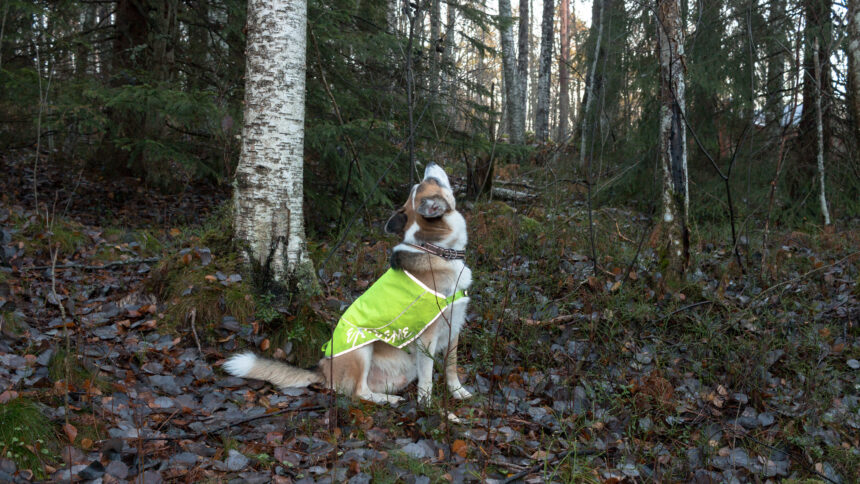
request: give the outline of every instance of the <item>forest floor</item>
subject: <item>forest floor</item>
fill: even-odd
[[[773,231],[770,252],[763,256],[754,237],[742,248],[739,265],[724,230],[694,230],[695,271],[683,282],[670,282],[660,272],[648,235],[652,228],[648,215],[604,206],[594,211],[595,255],[590,248],[589,217],[582,197],[557,184],[539,191],[537,200],[512,206],[498,201],[460,204],[470,228],[469,263],[475,273],[470,312],[460,348],[463,383],[477,396],[467,401],[451,400],[438,380],[432,407],[416,406],[414,385],[406,391],[407,403],[392,407],[345,399],[318,388],[279,392],[269,385],[227,376],[219,367],[228,355],[247,347],[301,364],[312,363],[326,331],[345,306],[386,268],[388,251],[395,241],[382,235],[383,208],[362,221],[330,260],[335,241],[311,243],[325,292],[299,311],[274,304],[271,295],[256,294],[230,243],[225,190],[191,186],[180,195],[153,195],[132,178],[95,179],[55,166],[42,167],[36,177],[40,202],[52,208],[45,213],[35,213],[32,159],[13,152],[0,159],[0,464],[0,481],[181,482],[607,482],[860,482],[860,310],[860,233],[856,221],[844,221],[834,231]],[[536,185],[526,174],[515,179]]]

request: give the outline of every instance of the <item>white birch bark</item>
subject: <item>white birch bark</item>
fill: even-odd
[[[660,67],[660,95],[661,105],[658,141],[662,180],[663,227],[666,235],[667,253],[671,270],[678,274],[683,274],[689,263],[689,242],[688,219],[689,206],[686,140],[686,133],[682,115],[685,108],[685,85],[683,51],[684,38],[680,15],[680,0],[658,0],[657,9],[657,24]]]
[[[530,13],[528,0],[520,0],[519,16],[518,47],[518,62],[517,67],[518,87],[517,100],[519,112],[518,115],[522,118],[520,121],[524,133],[526,125],[527,102],[526,104],[529,76],[528,78],[529,64],[529,35]]]
[[[819,176],[819,187],[820,191],[819,198],[822,213],[825,221],[825,225],[831,225],[830,216],[827,205],[825,189],[824,143],[824,136],[821,101],[821,67],[819,55],[819,43],[817,35],[814,42],[813,58],[816,88],[814,97],[816,110],[817,152],[816,157]]]
[[[247,28],[245,105],[242,150],[234,184],[235,236],[247,246],[246,256],[278,282],[299,282],[310,288],[315,282],[311,263],[307,253],[303,220],[303,148],[305,105],[306,11],[306,0],[249,0]]]
[[[560,143],[568,134],[568,123],[570,106],[569,95],[569,74],[568,63],[570,59],[570,5],[569,0],[562,0],[559,7],[560,15],[560,46],[559,69],[559,102],[558,135],[558,139]]]
[[[586,82],[585,105],[582,110],[582,123],[580,132],[581,136],[580,145],[580,167],[585,167],[586,141],[586,137],[588,118],[594,98],[594,88],[595,78],[601,43],[603,30],[603,26],[604,4],[603,0],[594,0],[600,2],[596,28],[597,30],[594,53],[591,67],[589,71],[589,77]]]
[[[506,115],[509,121],[508,125],[510,138],[510,142],[514,144],[522,144],[524,136],[524,116],[523,109],[518,105],[519,95],[519,86],[513,36],[513,26],[511,4],[510,0],[499,0],[498,4],[499,10],[498,20],[500,25],[500,41],[502,49],[503,75],[505,89]]]
[[[537,89],[537,97],[535,121],[535,134],[537,142],[546,142],[549,137],[549,120],[551,70],[554,26],[553,22],[554,6],[554,0],[543,0],[543,9],[541,33],[541,48],[539,60],[539,69]]]

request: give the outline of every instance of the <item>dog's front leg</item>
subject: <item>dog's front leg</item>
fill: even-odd
[[[449,348],[446,353],[446,364],[445,373],[447,386],[452,395],[457,399],[465,399],[469,398],[473,395],[464,388],[459,379],[457,368],[457,352],[459,335],[454,335]]]
[[[418,383],[418,399],[420,404],[426,406],[430,405],[432,394],[432,374],[434,362],[433,356],[437,347],[435,338],[426,345],[419,344],[416,350],[416,363]]]

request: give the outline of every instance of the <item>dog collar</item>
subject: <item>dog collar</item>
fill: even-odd
[[[436,256],[449,260],[465,260],[466,251],[441,247],[431,243],[425,242],[418,245],[404,242],[404,244]]]

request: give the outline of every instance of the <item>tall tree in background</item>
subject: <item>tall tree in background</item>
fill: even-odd
[[[554,0],[544,0],[541,34],[541,41],[539,63],[539,73],[537,91],[537,103],[535,125],[536,141],[545,143],[549,137],[549,124],[550,90],[553,37],[554,23],[553,25]]]
[[[527,97],[529,76],[529,33],[530,17],[529,4],[528,0],[520,0],[519,16],[518,51],[518,64],[517,68],[518,86],[518,107],[521,111],[522,121],[522,127],[525,131],[527,107],[526,101]]]
[[[854,145],[849,147],[849,151],[853,148],[854,163],[860,163],[860,0],[847,0],[847,15],[848,19],[847,36],[848,80],[847,98],[849,115],[853,133]]]
[[[560,44],[559,67],[559,100],[558,141],[564,140],[568,133],[568,123],[570,106],[569,95],[569,85],[570,81],[569,76],[570,48],[570,7],[569,0],[561,0],[559,8],[560,20]]]
[[[588,71],[588,76],[586,80],[583,106],[581,110],[580,145],[580,167],[585,167],[586,155],[587,150],[586,145],[586,135],[589,116],[595,95],[596,73],[598,69],[598,61],[601,57],[601,43],[603,34],[604,20],[604,16],[607,5],[607,0],[595,0],[592,11],[593,29],[596,33],[592,59]]]
[[[786,83],[785,79],[786,55],[789,43],[787,39],[785,24],[786,9],[785,0],[769,0],[768,17],[767,62],[766,67],[767,71],[766,90],[766,122],[773,128],[773,132],[778,133],[784,116],[784,104],[783,99]]]
[[[246,76],[243,142],[235,181],[234,204],[236,237],[247,245],[247,257],[267,276],[278,282],[298,285],[303,290],[314,286],[315,276],[307,253],[303,220],[303,167],[305,100],[307,6],[306,0],[249,0],[247,18]]]
[[[685,84],[683,54],[684,36],[680,12],[680,0],[657,0],[657,29],[660,70],[660,109],[658,147],[662,180],[662,222],[659,229],[663,234],[659,241],[665,248],[664,256],[670,270],[677,275],[683,274],[689,265],[690,259],[688,220],[688,186],[686,136],[683,114],[685,107]]]
[[[832,99],[832,82],[830,72],[830,60],[832,26],[831,15],[832,0],[802,0],[803,13],[805,18],[803,73],[803,107],[800,120],[797,147],[800,157],[796,170],[790,171],[788,175],[789,188],[793,196],[800,197],[808,193],[810,180],[814,178],[818,155],[818,127],[816,102],[820,97],[822,120],[821,130],[824,156],[828,156],[832,131],[830,103]],[[816,55],[821,63],[820,83],[816,81]]]
[[[505,89],[506,115],[508,119],[510,142],[514,144],[522,144],[524,139],[525,120],[524,106],[519,103],[520,98],[519,94],[520,86],[513,37],[513,20],[510,0],[498,0],[499,14],[498,21],[500,32],[500,40],[502,51],[503,77]]]
[[[444,41],[441,34],[441,0],[431,0],[430,19],[430,40],[429,44],[430,60],[430,69],[428,86],[432,94],[435,95],[439,89],[440,83],[440,61],[441,53],[444,52]]]

